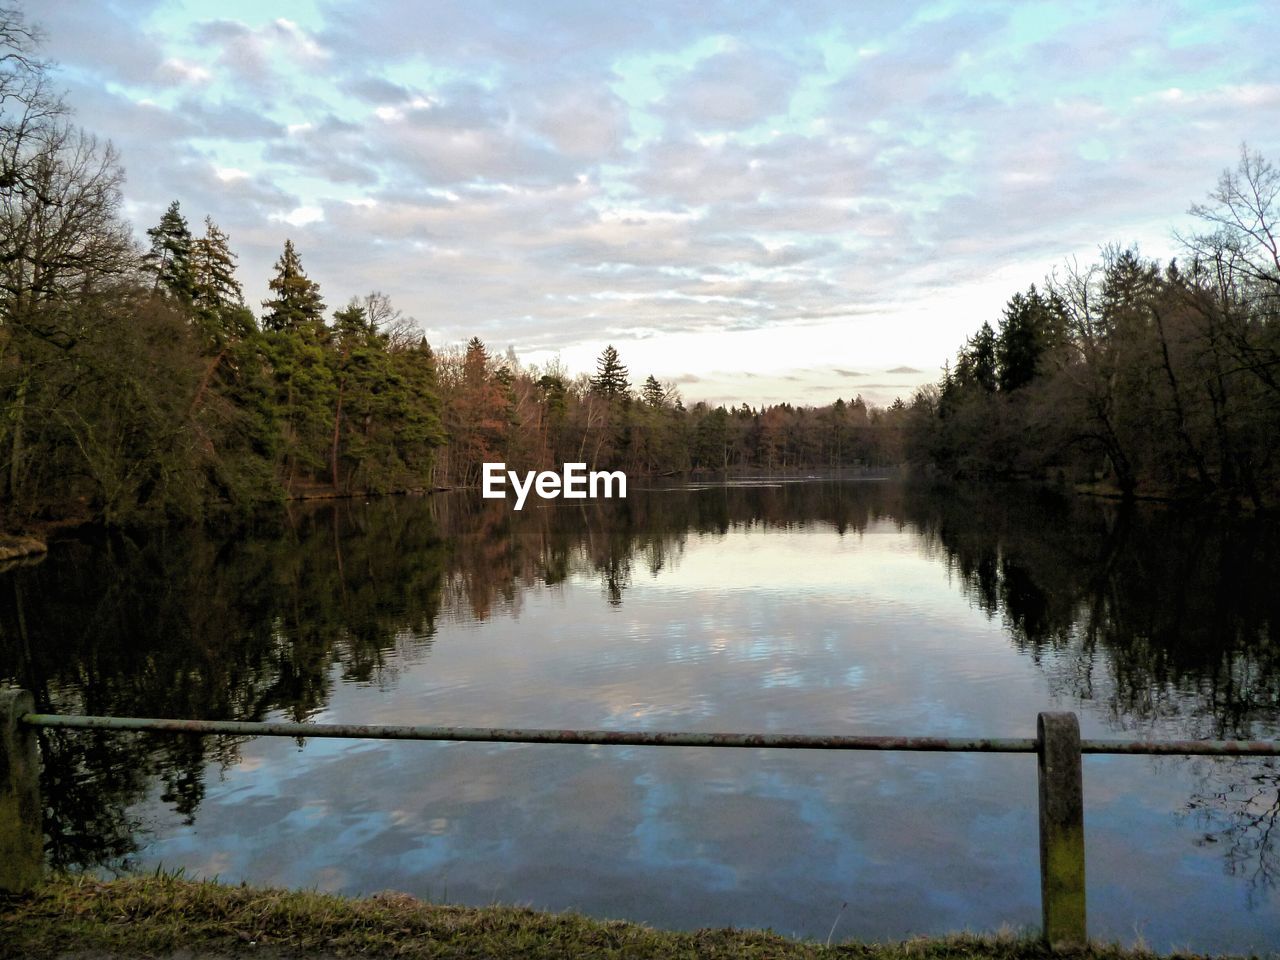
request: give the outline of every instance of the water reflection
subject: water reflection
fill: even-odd
[[[931,490],[890,483],[813,483],[650,491],[602,504],[531,503],[522,513],[471,495],[296,507],[269,527],[223,539],[178,534],[65,545],[41,564],[0,573],[0,674],[33,690],[43,710],[220,718],[1025,736],[1045,707],[1080,709],[1086,733],[1192,737],[1275,737],[1280,719],[1275,530],[1011,491]],[[823,937],[846,900],[838,934],[876,936],[1037,922],[1033,765],[1026,758],[882,756],[439,745],[307,743],[50,733],[44,741],[50,859],[61,865],[165,862],[227,877],[365,892],[390,887],[467,902],[513,900],[674,925],[763,925]],[[1129,940],[1138,919],[1150,941],[1244,950],[1277,936],[1277,770],[1268,762],[1091,759],[1086,770],[1092,929]]]

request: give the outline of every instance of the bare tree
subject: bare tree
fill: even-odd
[[[1270,288],[1272,296],[1280,295],[1280,240],[1277,235],[1277,221],[1280,217],[1280,170],[1257,151],[1250,152],[1246,144],[1242,144],[1240,160],[1235,170],[1223,171],[1215,190],[1209,194],[1210,204],[1194,204],[1189,212],[1215,227],[1216,231],[1209,238],[1192,238],[1191,245],[1194,250],[1206,239],[1212,238],[1215,242],[1205,246],[1206,252],[1220,253],[1224,251],[1234,255],[1236,267]]]
[[[114,277],[135,267],[132,242],[118,214],[123,174],[113,149],[69,124],[65,102],[51,91],[48,63],[35,54],[39,37],[14,6],[0,7],[0,398],[10,414],[0,422],[0,502],[14,501],[22,484],[27,460],[24,438],[33,402],[62,397],[75,388],[75,380],[62,374],[94,313],[78,307]]]

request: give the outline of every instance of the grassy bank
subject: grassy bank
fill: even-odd
[[[33,896],[0,902],[0,957],[104,957],[192,956],[474,958],[734,958],[784,960],[832,957],[874,960],[958,960],[971,957],[1019,960],[1052,956],[1036,941],[1011,937],[957,936],[880,945],[850,944],[831,945],[785,938],[771,933],[725,929],[689,933],[661,931],[622,921],[595,921],[573,914],[551,914],[515,907],[472,908],[432,905],[402,894],[382,894],[358,900],[317,893],[252,889],[166,877],[144,877],[104,882],[88,878],[51,880]],[[1100,960],[1132,960],[1153,954],[1096,946],[1075,956]]]

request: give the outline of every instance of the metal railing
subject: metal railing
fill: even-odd
[[[32,695],[16,688],[0,688],[0,893],[28,892],[43,875],[42,807],[39,796],[39,757],[36,730],[45,729],[164,732],[203,736],[212,735],[639,746],[941,752],[1034,753],[1038,759],[1040,860],[1043,936],[1052,947],[1078,946],[1087,942],[1082,777],[1083,754],[1242,756],[1280,756],[1280,740],[1199,740],[1147,741],[1080,738],[1077,715],[1069,712],[1045,712],[1038,714],[1036,738],[960,738],[569,729],[492,728],[186,720],[42,714],[35,712]]]

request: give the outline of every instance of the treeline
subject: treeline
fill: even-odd
[[[675,387],[650,376],[635,390],[616,350],[608,345],[598,359],[596,373],[571,378],[559,365],[523,367],[511,351],[504,359],[491,357],[482,341],[474,337],[463,351],[443,354],[437,362],[448,445],[441,453],[436,478],[447,485],[477,484],[483,462],[502,461],[522,469],[550,469],[566,462],[583,462],[594,468],[620,469],[638,477],[738,473],[772,473],[890,465],[901,461],[901,420],[907,412],[901,402],[887,410],[868,405],[859,397],[818,408],[789,405],[716,407],[700,402],[686,408]]]
[[[1072,266],[1009,300],[996,330],[986,323],[964,345],[939,384],[918,390],[910,406],[905,442],[908,459],[956,477],[1036,477],[1095,484],[1128,497],[1208,498],[1262,508],[1280,503],[1280,285],[1280,170],[1244,148],[1238,168],[1223,174],[1208,203],[1191,208],[1207,229],[1182,240],[1187,256],[1164,265],[1144,257],[1135,249],[1106,248],[1099,263]]]
[[[241,508],[298,496],[394,491],[474,484],[486,459],[532,470],[574,460],[644,475],[753,468],[769,471],[897,462],[899,410],[890,415],[856,400],[821,409],[684,406],[674,390],[651,377],[636,391],[614,349],[606,350],[595,375],[571,377],[562,368],[523,368],[515,357],[492,358],[481,340],[439,356],[385,295],[370,292],[331,312],[287,240],[258,315],[246,304],[229,238],[209,217],[197,235],[174,201],[140,247],[121,214],[123,172],[115,152],[71,124],[66,104],[51,91],[48,66],[36,56],[35,38],[16,8],[0,9],[0,531],[69,517],[113,525],[205,517],[216,507]]]
[[[15,8],[0,8],[0,458],[0,529],[69,516],[113,525],[204,516],[215,503],[241,507],[294,495],[322,482],[333,490],[388,490],[420,485],[443,438],[430,349],[379,293],[352,300],[328,317],[317,286],[305,273],[291,244],[286,242],[259,319],[246,306],[227,237],[211,219],[196,237],[174,202],[140,248],[120,214],[123,171],[113,150],[72,125],[63,100],[51,91],[48,65],[36,56],[34,35]]]

